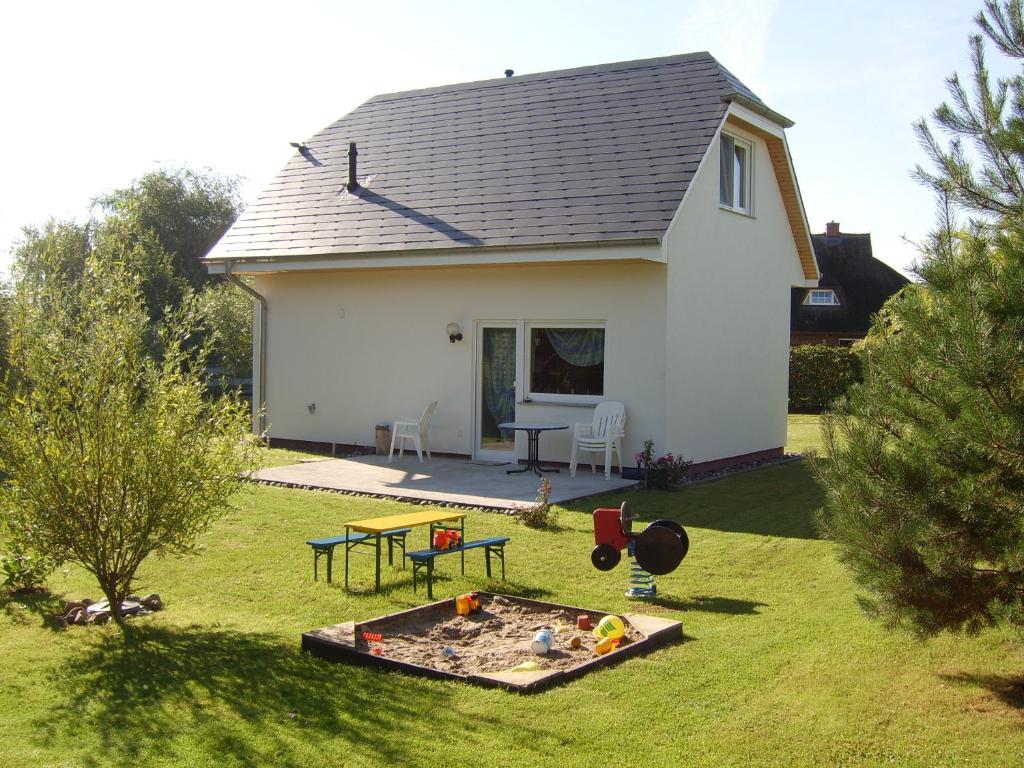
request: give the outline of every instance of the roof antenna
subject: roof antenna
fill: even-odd
[[[506,69],[504,72],[505,77],[507,78],[511,78],[514,74],[514,70],[510,69]]]
[[[349,164],[349,179],[347,185],[347,191],[353,192],[360,187],[357,178],[357,158],[358,154],[355,142],[350,142],[348,154]]]

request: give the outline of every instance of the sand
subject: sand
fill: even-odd
[[[481,595],[481,611],[467,616],[456,615],[453,600],[426,614],[399,615],[361,624],[356,639],[356,649],[372,653],[376,647],[384,657],[461,675],[506,671],[524,662],[537,662],[542,670],[568,670],[596,657],[594,649],[597,642],[591,631],[576,630],[576,620],[583,610],[543,607],[511,600],[501,596],[488,597]],[[536,632],[541,629],[552,630],[554,645],[544,656],[532,652],[531,643]],[[622,645],[643,639],[643,635],[627,623]],[[364,640],[361,636],[363,631],[381,633],[382,639],[378,642]],[[570,642],[574,635],[582,640],[580,649],[571,649]],[[603,615],[588,613],[595,627]],[[557,625],[565,626],[568,631],[554,633]],[[444,654],[446,646],[455,652],[451,657]]]

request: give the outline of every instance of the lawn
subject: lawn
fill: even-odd
[[[143,568],[138,588],[162,594],[168,610],[136,622],[136,639],[127,646],[112,627],[54,630],[45,619],[63,597],[95,596],[96,589],[79,569],[51,578],[52,596],[0,601],[0,750],[6,765],[373,766],[672,766],[935,765],[1018,766],[1024,763],[1024,644],[1010,631],[990,631],[973,638],[946,636],[922,644],[904,634],[890,634],[860,615],[851,581],[834,559],[832,545],[817,538],[812,516],[823,499],[805,461],[755,471],[672,493],[631,493],[627,497],[646,519],[669,515],[690,530],[691,552],[677,572],[657,581],[663,599],[649,611],[683,620],[687,641],[531,697],[330,664],[305,656],[297,649],[301,631],[347,619],[363,619],[423,602],[411,589],[409,571],[385,569],[385,594],[371,596],[372,564],[364,557],[355,565],[356,594],[313,580],[306,538],[341,531],[343,520],[409,510],[402,504],[324,493],[252,486],[237,496],[236,509],[205,537],[206,551],[198,558],[154,560]],[[601,574],[590,565],[590,508],[622,500],[617,496],[559,509],[557,531],[534,532],[503,516],[475,511],[466,518],[470,535],[510,535],[508,583],[485,581],[481,557],[468,556],[465,579],[451,563],[440,564],[439,597],[482,587],[614,611],[636,610],[624,596],[626,568]],[[798,417],[790,449],[814,445],[814,417]]]

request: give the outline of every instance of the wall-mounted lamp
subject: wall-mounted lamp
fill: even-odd
[[[446,327],[445,331],[447,334],[451,343],[454,343],[463,339],[463,335],[460,327],[456,322],[451,322]]]

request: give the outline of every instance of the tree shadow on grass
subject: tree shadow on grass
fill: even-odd
[[[32,590],[0,595],[0,607],[11,620],[16,623],[26,623],[29,615],[37,617],[42,627],[56,631],[60,631],[64,628],[57,620],[64,606],[64,601],[46,589]]]
[[[49,685],[60,691],[61,704],[36,723],[40,739],[47,744],[81,743],[87,753],[70,758],[88,766],[109,762],[125,765],[138,764],[154,754],[187,763],[192,750],[228,757],[232,764],[289,766],[307,763],[318,748],[341,747],[355,754],[373,755],[384,765],[415,764],[417,751],[437,733],[457,733],[460,720],[447,703],[451,685],[323,661],[310,656],[275,635],[206,628],[172,629],[157,626],[133,627],[128,643],[112,634],[99,639],[50,675]],[[484,721],[480,730],[498,726]]]
[[[680,611],[696,611],[735,615],[760,615],[758,608],[769,606],[762,602],[737,599],[718,596],[694,596],[685,600],[662,597],[658,597],[645,601],[658,606]]]
[[[1018,675],[1014,676],[1006,675],[981,675],[965,673],[939,675],[945,680],[952,683],[980,686],[986,689],[998,700],[1009,707],[1020,710],[1024,708],[1024,677]]]
[[[762,468],[728,477],[712,483],[700,483],[671,491],[628,491],[575,503],[566,508],[587,513],[598,507],[616,507],[627,500],[641,520],[638,530],[646,522],[661,518],[676,520],[686,527],[690,527],[729,532],[802,539],[820,539],[814,514],[825,502],[824,490],[815,478],[809,462],[801,461]]]

